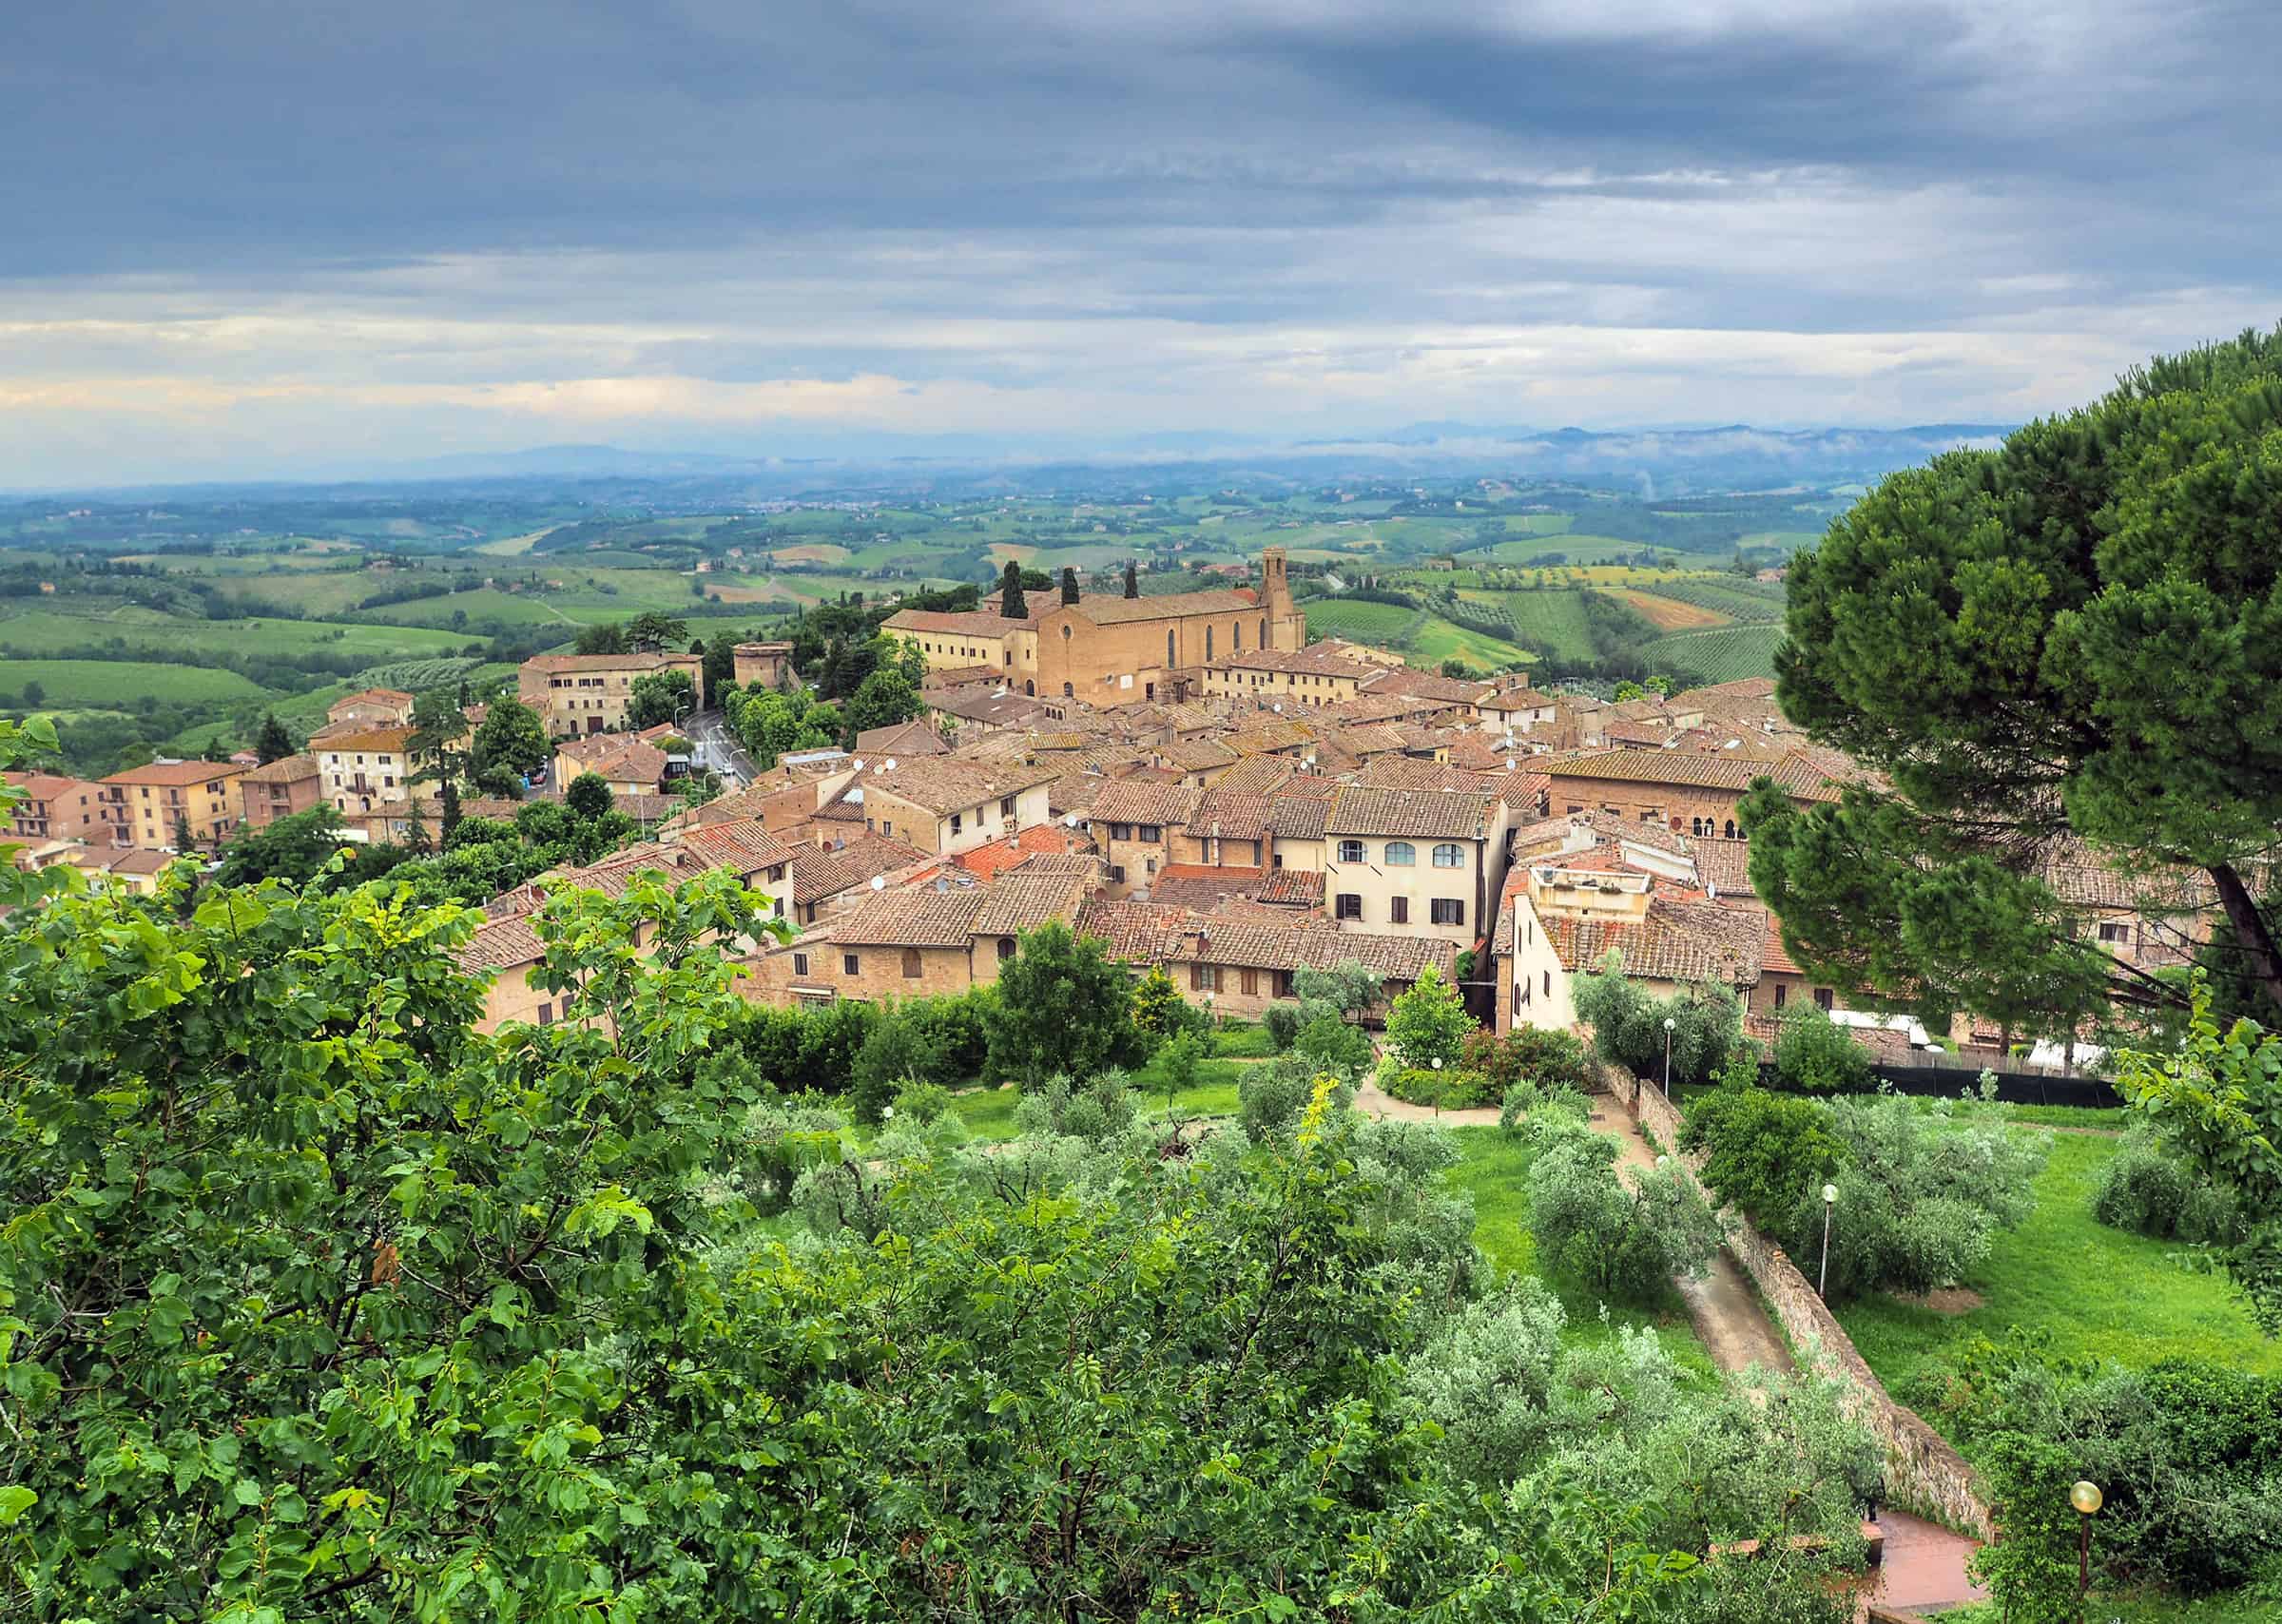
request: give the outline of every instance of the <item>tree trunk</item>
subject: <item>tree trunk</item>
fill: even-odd
[[[2220,864],[2208,870],[2217,889],[2219,899],[2245,956],[2247,975],[2277,1008],[2282,1010],[2282,949],[2278,949],[2272,930],[2238,874],[2230,865]]]

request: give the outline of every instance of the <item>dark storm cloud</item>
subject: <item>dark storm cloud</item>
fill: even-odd
[[[336,443],[419,444],[432,430],[528,441],[569,417],[583,435],[738,433],[817,416],[918,432],[1097,420],[1103,428],[1385,426],[1414,416],[1577,421],[2008,416],[2066,401],[2143,352],[2274,314],[2282,167],[2268,73],[2282,40],[2282,8],[2257,3],[1637,0],[1625,8],[1387,0],[1164,0],[1149,5],[402,0],[393,5],[96,2],[11,11],[0,61],[0,427],[74,416],[69,454],[103,442],[85,420],[137,413],[135,444],[292,461]]]

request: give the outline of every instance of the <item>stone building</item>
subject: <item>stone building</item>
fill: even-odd
[[[917,646],[932,672],[988,668],[1024,695],[1076,698],[1097,706],[1173,697],[1172,677],[1198,671],[1226,654],[1263,649],[1297,650],[1305,645],[1305,616],[1291,598],[1283,549],[1269,548],[1263,552],[1261,589],[1225,590],[1129,598],[1114,594],[1083,594],[1075,604],[1063,604],[1049,590],[1031,595],[1026,615],[1010,619],[991,609],[952,613],[905,609],[889,618],[881,628]]]
[[[96,808],[99,824],[109,829],[113,842],[150,851],[174,852],[177,822],[187,821],[194,843],[211,848],[227,839],[240,819],[240,799],[233,784],[247,769],[237,764],[198,762],[155,763],[106,776],[101,783]]]
[[[1226,651],[1202,667],[1202,691],[1209,696],[1223,695],[1303,706],[1329,705],[1356,698],[1371,681],[1382,676],[1388,667],[1355,661],[1324,651],[1319,646],[1287,650],[1273,648]]]
[[[1136,900],[1096,899],[1081,910],[1074,929],[1104,940],[1112,957],[1139,970],[1163,968],[1187,1002],[1225,1016],[1256,1020],[1276,1003],[1296,1001],[1296,976],[1302,969],[1326,969],[1352,958],[1383,976],[1382,1009],[1414,982],[1424,966],[1432,963],[1446,981],[1455,980],[1456,943],[1425,938],[1345,932],[1320,918],[1277,918],[1278,910],[1257,908],[1246,913],[1196,913],[1178,905]]]
[[[1599,811],[1625,821],[1654,823],[1683,834],[1731,839],[1742,837],[1733,812],[1754,779],[1768,776],[1798,802],[1836,802],[1840,792],[1823,769],[1798,758],[1771,763],[1731,760],[1721,756],[1675,749],[1620,747],[1576,755],[1547,757],[1531,764],[1549,778],[1548,807],[1553,815]]]
[[[328,725],[353,724],[362,725],[401,725],[410,724],[416,696],[402,690],[374,687],[341,698],[327,708]]]
[[[250,768],[238,782],[242,814],[248,828],[261,829],[280,819],[307,811],[325,802],[319,763],[315,755],[301,753]]]
[[[893,757],[850,783],[843,799],[861,803],[865,827],[948,858],[1050,820],[1047,787],[1059,774],[1055,767],[1010,763],[987,763],[939,756],[906,763]]]
[[[542,655],[524,661],[518,671],[518,699],[539,714],[551,739],[629,730],[631,687],[636,679],[674,669],[688,675],[696,706],[705,705],[703,664],[701,656],[684,653],[644,652],[610,655]]]
[[[738,644],[732,647],[733,679],[741,689],[764,688],[776,691],[799,680],[793,662],[793,645],[788,640]]]

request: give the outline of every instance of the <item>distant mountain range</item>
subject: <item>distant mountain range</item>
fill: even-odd
[[[1026,486],[1048,468],[1062,477],[1086,467],[1121,470],[1129,478],[1138,467],[1230,464],[1304,478],[1381,476],[1460,471],[1607,484],[1674,481],[1692,489],[1871,478],[1958,447],[1993,447],[2011,426],[1957,422],[1886,429],[1846,428],[1768,429],[1748,424],[1594,431],[1441,421],[1414,423],[1379,435],[1281,442],[1210,430],[1173,432],[1089,444],[996,442],[980,435],[874,436],[859,441],[787,446],[751,453],[630,450],[609,445],[563,444],[505,453],[461,454],[372,471],[381,478],[452,480],[548,477],[678,479],[748,475],[779,483],[840,483],[862,474],[926,477],[994,473]]]

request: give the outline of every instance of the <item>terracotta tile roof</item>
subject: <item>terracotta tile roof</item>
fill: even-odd
[[[1571,822],[1588,827],[1602,839],[1634,843],[1679,856],[1692,856],[1696,843],[1693,839],[1673,831],[1665,823],[1628,820],[1594,807],[1586,812],[1570,815]]]
[[[1404,755],[1379,755],[1367,761],[1357,782],[1363,786],[1392,789],[1436,790],[1450,788],[1483,793],[1495,792],[1498,787],[1489,775]]]
[[[1530,688],[1503,690],[1489,694],[1478,701],[1478,708],[1499,713],[1554,707],[1554,697]]]
[[[353,731],[328,734],[321,742],[322,749],[329,753],[362,751],[401,754],[406,752],[415,730],[405,726],[364,726]]]
[[[1041,854],[1065,854],[1073,841],[1086,842],[1086,837],[1054,824],[1040,824],[972,849],[950,860],[984,880],[992,880]],[[1089,852],[1086,860],[1090,864],[1093,860]]]
[[[1149,901],[1161,904],[1175,904],[1193,909],[1209,909],[1227,898],[1249,895],[1263,880],[1259,868],[1223,867],[1200,864],[1170,864],[1160,870],[1149,882]]]
[[[867,792],[888,794],[939,814],[962,811],[1044,784],[1060,776],[1056,769],[1044,765],[983,763],[940,755],[899,764],[891,770],[868,770],[857,782]]]
[[[983,902],[971,920],[971,933],[977,936],[1013,936],[1057,919],[1067,921],[1075,914],[1089,891],[1090,873],[1055,872],[1027,865],[983,888]]]
[[[1537,918],[1564,968],[1574,974],[1596,969],[1612,947],[1619,952],[1622,970],[1630,976],[1674,981],[1723,981],[1741,988],[1756,985],[1762,974],[1767,926],[1752,911],[1704,903],[1678,903],[1652,898],[1646,918],[1640,920],[1583,918],[1547,909]]]
[[[1823,771],[1793,760],[1766,764],[1676,750],[1615,748],[1598,751],[1543,758],[1540,766],[1556,782],[1577,781],[1624,782],[1743,792],[1756,777],[1768,776],[1797,799],[1836,801],[1838,794]]]
[[[548,672],[608,671],[635,670],[647,673],[668,667],[687,668],[700,663],[699,656],[652,650],[619,654],[580,655],[576,654],[550,654],[533,656],[522,662],[521,669]]]
[[[1305,968],[1326,969],[1352,957],[1385,978],[1414,980],[1425,964],[1436,964],[1447,978],[1453,973],[1458,945],[1446,939],[1344,932],[1325,919],[1288,924],[1264,920],[1228,922],[1207,918],[1195,920],[1195,935],[1185,935],[1176,957],[1197,962],[1296,971]]]
[[[577,775],[589,773],[611,782],[656,783],[664,778],[667,764],[667,755],[651,744],[636,740],[621,740],[615,749],[590,755],[580,763]]]
[[[1314,799],[1327,802],[1334,798],[1344,782],[1336,777],[1297,772],[1281,785],[1277,793],[1280,798]]]
[[[1157,964],[1167,961],[1179,946],[1181,933],[1189,916],[1185,907],[1132,900],[1093,900],[1081,907],[1074,928],[1079,936],[1102,938],[1112,958],[1134,964]]]
[[[1206,790],[1186,821],[1191,836],[1222,838],[1242,841],[1263,840],[1269,828],[1271,804],[1267,797],[1220,788]]]
[[[101,783],[128,785],[188,786],[205,783],[215,780],[242,776],[247,769],[232,764],[198,761],[157,762],[107,775]]]
[[[0,776],[10,784],[23,790],[30,799],[37,801],[51,801],[73,793],[86,786],[84,782],[68,776],[35,772],[11,772]],[[309,760],[305,757],[287,760]]]
[[[472,972],[504,969],[537,961],[544,950],[532,920],[526,914],[489,919],[460,947],[455,957],[461,969]]]
[[[1325,877],[1322,871],[1288,868],[1270,868],[1251,894],[1262,903],[1320,909],[1325,897]]]
[[[399,706],[411,705],[416,696],[407,691],[382,687],[368,687],[337,700],[330,708],[338,708],[364,702],[371,702]]]
[[[1323,838],[1332,804],[1330,798],[1292,795],[1287,787],[1272,801],[1270,814],[1270,830],[1277,839],[1310,840]]]
[[[1325,828],[1326,836],[1351,835],[1386,836],[1432,840],[1486,839],[1496,819],[1497,798],[1484,793],[1452,789],[1421,790],[1377,788],[1351,785],[1344,788],[1333,802]]]
[[[1172,783],[1132,779],[1108,781],[1095,792],[1087,815],[1090,822],[1147,823],[1163,826],[1187,824],[1203,793]]]
[[[1253,755],[1246,758],[1223,773],[1214,776],[1208,782],[1213,790],[1265,796],[1273,794],[1295,774],[1294,764],[1287,758],[1270,755]]]
[[[1682,690],[1670,696],[1667,703],[1674,708],[1696,708],[1709,705],[1742,702],[1763,702],[1772,709],[1776,685],[1775,678],[1752,677]]]
[[[1368,695],[1397,694],[1414,698],[1472,706],[1494,689],[1488,682],[1453,679],[1405,667],[1380,668],[1365,690]]]
[[[1217,740],[1207,738],[1177,739],[1158,746],[1157,753],[1170,763],[1194,773],[1231,765],[1240,759],[1237,752]]]
[[[1319,730],[1305,720],[1291,719],[1258,723],[1225,734],[1221,742],[1237,754],[1247,757],[1277,756],[1299,750],[1316,740]]]
[[[998,612],[996,594],[992,600],[993,608],[969,611],[899,610],[882,623],[882,630],[926,634],[1000,638],[1016,629],[1035,629],[1042,617],[1047,589],[1035,593],[1025,592],[1025,609],[1031,611],[1020,617],[1007,617]],[[1041,607],[1031,609],[1034,602]]]
[[[827,899],[867,884],[871,879],[914,869],[932,860],[932,855],[893,838],[863,832],[851,837],[841,848],[829,849],[805,844],[791,862],[795,902],[803,906]]]
[[[1318,675],[1347,678],[1361,683],[1386,667],[1346,658],[1315,646],[1295,650],[1250,650],[1232,652],[1208,664],[1210,668],[1221,669]]]
[[[257,783],[292,783],[317,777],[319,770],[316,758],[305,753],[283,757],[265,764],[254,766],[244,773],[242,782]]]
[[[1746,841],[1692,837],[1688,842],[1696,866],[1698,880],[1709,888],[1715,888],[1723,899],[1731,896],[1748,899],[1753,897],[1748,875],[1749,844]]]
[[[759,821],[747,820],[685,829],[674,842],[682,849],[692,852],[714,867],[730,868],[747,876],[774,866],[788,865],[808,849],[803,842],[787,840],[767,830]]]
[[[945,690],[932,686],[921,696],[931,710],[993,726],[1018,726],[1047,715],[1045,707],[1033,698],[1010,691],[969,692]],[[931,684],[942,673],[930,673]]]
[[[975,920],[985,900],[979,887],[959,887],[940,891],[925,887],[885,892],[866,899],[833,923],[833,938],[841,944],[930,947],[965,947],[970,943]]]
[[[1073,610],[1099,627],[1216,613],[1247,611],[1257,607],[1257,599],[1249,590],[1226,590],[1155,595],[1128,599],[1118,595],[1082,596]],[[1063,608],[1057,601],[1050,607],[1048,613]]]
[[[858,732],[854,745],[855,752],[868,760],[892,754],[902,758],[948,753],[950,746],[935,729],[923,722],[915,719],[902,723]]]

